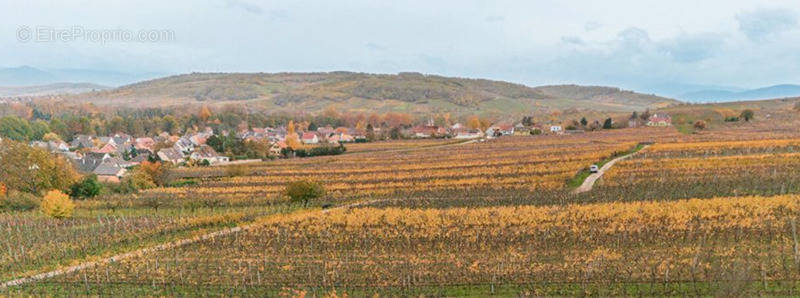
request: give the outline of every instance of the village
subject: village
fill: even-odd
[[[159,161],[178,166],[214,166],[255,161],[262,159],[240,159],[220,153],[208,141],[219,142],[220,138],[230,134],[225,130],[216,135],[212,128],[206,127],[203,131],[177,135],[162,133],[153,137],[134,137],[124,133],[117,133],[108,136],[76,135],[69,143],[56,139],[30,142],[31,146],[47,150],[66,157],[80,173],[95,175],[100,182],[118,183],[126,174],[129,169],[145,161]],[[553,135],[582,133],[588,129],[594,129],[599,122],[591,124],[574,121],[568,126],[535,124],[527,117],[517,124],[503,123],[495,123],[483,129],[480,124],[472,123],[467,124],[457,123],[447,126],[434,125],[433,120],[414,126],[393,129],[389,132],[379,127],[368,126],[363,128],[321,126],[312,131],[307,125],[297,125],[302,128],[295,131],[295,126],[292,122],[288,126],[255,128],[235,132],[235,138],[243,143],[265,144],[265,155],[270,159],[294,157],[294,150],[302,148],[329,146],[342,146],[349,143],[359,143],[399,138],[406,139],[451,138],[457,140],[491,139],[504,136]],[[645,120],[634,113],[627,122],[627,127],[656,126],[671,126],[671,119],[669,115],[662,113],[648,114]]]

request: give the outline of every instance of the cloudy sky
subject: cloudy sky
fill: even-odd
[[[731,86],[749,88],[782,83],[800,83],[800,1],[733,0],[679,1],[572,1],[550,0],[506,1],[414,1],[319,1],[185,0],[163,1],[43,1],[29,0],[0,2],[0,67],[30,66],[46,69],[68,68],[93,69],[133,73],[332,71],[339,70],[380,73],[412,71],[453,76],[492,78],[534,85],[562,83],[612,85],[646,91],[689,84]],[[165,38],[152,41],[122,41],[97,37],[110,32],[131,32],[135,35],[141,32],[167,32]],[[76,28],[94,34],[94,38],[68,37],[35,39],[40,28],[63,33]]]

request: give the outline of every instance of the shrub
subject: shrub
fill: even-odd
[[[75,198],[85,199],[97,196],[100,192],[102,187],[95,175],[90,175],[85,177],[80,181],[74,184],[70,188],[70,195]]]
[[[41,204],[41,208],[43,213],[53,218],[62,219],[71,217],[74,207],[74,203],[70,200],[69,196],[58,190],[50,190],[44,197]]]
[[[745,110],[740,113],[740,118],[742,118],[747,122],[748,122],[754,118],[754,113],[752,110],[748,109]]]
[[[702,130],[706,128],[706,122],[702,120],[699,120],[695,122],[693,126],[694,126],[694,128],[698,130]]]
[[[285,192],[286,195],[289,196],[292,202],[302,202],[304,206],[308,206],[309,202],[314,199],[324,196],[326,192],[323,186],[316,182],[306,180],[302,180],[289,183],[286,187]]]
[[[40,204],[40,199],[30,193],[13,191],[6,196],[0,198],[0,208],[9,211],[29,211],[38,208]]]

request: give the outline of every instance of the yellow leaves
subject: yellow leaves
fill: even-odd
[[[58,190],[51,190],[43,197],[42,202],[40,207],[43,213],[51,217],[59,219],[68,218],[72,216],[72,213],[75,206],[73,202],[70,200],[69,196]]]
[[[693,221],[700,219],[703,223],[702,230],[741,228],[759,228],[770,222],[780,222],[781,212],[800,212],[800,197],[792,195],[770,197],[744,197],[682,200],[678,201],[617,202],[589,204],[575,204],[558,207],[546,206],[542,207],[532,206],[432,209],[382,208],[361,208],[349,210],[335,210],[323,215],[308,212],[282,216],[274,216],[267,224],[293,229],[298,233],[320,233],[324,231],[332,233],[371,233],[375,236],[385,238],[430,239],[443,236],[471,238],[480,241],[474,234],[475,230],[487,235],[505,234],[517,237],[526,237],[548,229],[567,230],[578,238],[599,233],[610,235],[625,232],[638,232],[643,229],[656,230],[665,235],[693,229]],[[614,255],[605,254],[610,258]]]

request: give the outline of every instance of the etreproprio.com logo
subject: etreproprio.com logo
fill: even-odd
[[[173,30],[161,29],[130,30],[126,29],[88,29],[81,26],[74,26],[66,28],[60,28],[48,26],[37,26],[32,28],[28,26],[22,26],[18,27],[16,36],[18,41],[23,42],[69,42],[78,41],[102,43],[117,42],[139,42],[143,43],[168,42],[175,40],[175,34]]]

